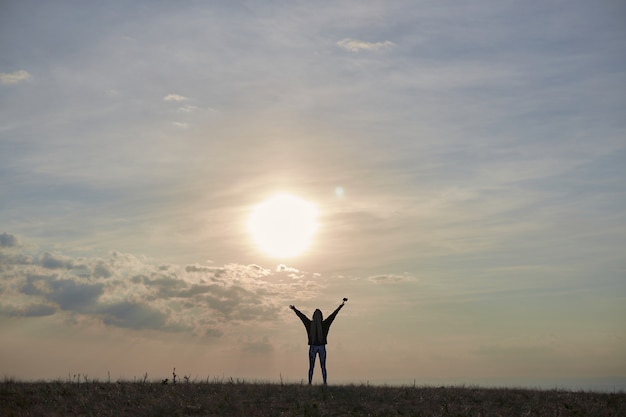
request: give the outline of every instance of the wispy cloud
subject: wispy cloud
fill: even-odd
[[[181,102],[187,100],[187,97],[177,94],[167,94],[163,99],[164,101],[168,101]]]
[[[23,70],[19,70],[11,73],[0,73],[0,84],[14,84],[30,79],[31,75],[27,71]]]
[[[405,275],[387,274],[378,275],[367,278],[372,282],[376,284],[395,284],[404,282],[413,281],[414,278],[406,274]]]
[[[357,39],[349,38],[345,38],[337,42],[337,45],[342,48],[348,50],[352,52],[367,51],[372,51],[384,49],[389,48],[396,45],[394,43],[388,40],[376,42],[370,42]]]

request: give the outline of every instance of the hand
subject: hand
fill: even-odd
[[[346,304],[344,303],[348,301],[348,300],[349,299],[344,297],[343,300],[342,305]]]
[[[289,308],[293,310],[295,310],[295,306],[294,305],[290,305]]]

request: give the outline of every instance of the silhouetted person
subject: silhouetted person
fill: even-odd
[[[326,352],[327,336],[332,323],[339,311],[344,305],[348,298],[344,298],[342,304],[328,317],[324,321],[322,313],[319,309],[316,309],[311,320],[308,318],[293,305],[290,305],[290,307],[302,321],[308,333],[309,355],[309,367],[308,376],[309,386],[312,382],[316,355],[319,354],[324,385],[327,383],[326,356]]]

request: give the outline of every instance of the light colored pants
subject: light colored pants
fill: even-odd
[[[325,385],[327,382],[326,357],[326,350],[324,345],[317,346],[313,345],[310,345],[309,352],[309,369],[308,376],[309,384],[311,384],[313,375],[316,357],[319,353],[320,363],[322,371],[323,381]]]

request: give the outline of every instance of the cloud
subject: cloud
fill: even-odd
[[[19,70],[11,73],[0,73],[0,84],[15,84],[26,80],[31,78],[31,75],[27,71],[23,70]]]
[[[52,291],[46,298],[50,301],[55,302],[62,310],[84,311],[89,311],[91,307],[104,292],[103,283],[97,283],[93,284],[77,282],[71,279],[55,280],[49,284]]]
[[[103,321],[105,324],[134,329],[165,329],[168,315],[156,309],[146,305],[127,301],[123,301],[117,303],[101,307],[98,312],[103,315]]]
[[[0,250],[0,279],[3,297],[0,301],[0,315],[11,317],[34,317],[56,315],[63,317],[84,317],[100,321],[103,325],[134,330],[155,330],[165,332],[186,332],[204,337],[214,338],[222,335],[229,325],[258,321],[267,323],[280,319],[280,310],[295,300],[303,300],[315,295],[321,288],[311,273],[300,271],[298,275],[285,279],[285,273],[292,275],[293,268],[282,266],[270,269],[254,264],[247,265],[233,264],[206,267],[197,265],[153,264],[150,260],[114,251],[107,257],[82,258],[44,252],[32,254],[16,253],[17,242],[12,235],[4,233]],[[70,322],[82,323],[81,319]]]
[[[18,247],[19,245],[19,241],[16,236],[7,233],[4,233],[0,234],[0,247]]]
[[[69,269],[73,268],[74,264],[73,260],[70,258],[51,254],[47,252],[40,257],[39,257],[38,261],[43,268],[54,269]]]
[[[59,279],[59,275],[53,274],[51,275],[26,275],[26,282],[21,289],[21,294],[43,296],[44,299],[59,306],[63,310],[79,312],[91,312],[98,299],[104,292],[104,285],[101,283],[84,283],[77,279],[68,278],[66,279]]]
[[[387,40],[380,42],[369,42],[361,40],[349,38],[345,38],[337,42],[337,45],[342,48],[352,52],[367,51],[372,51],[389,48],[396,45],[392,42]]]
[[[383,274],[383,275],[372,276],[367,279],[376,284],[395,284],[405,282],[413,281],[415,279],[408,275]]]
[[[97,261],[94,266],[93,269],[93,276],[96,278],[108,278],[112,276],[113,272],[111,268],[102,261]]]
[[[56,310],[56,307],[46,304],[34,304],[36,305],[31,305],[25,308],[25,309],[21,314],[26,317],[31,317],[48,316],[54,314]]]
[[[185,271],[191,273],[195,272],[206,273],[210,273],[215,268],[211,267],[208,267],[196,265],[188,265],[185,267]]]
[[[32,304],[18,308],[4,307],[0,307],[0,314],[10,317],[38,317],[49,316],[55,313],[57,309],[53,306],[48,304]]]
[[[165,101],[170,101],[179,102],[187,100],[187,97],[181,95],[175,94],[168,94],[162,99]]]
[[[299,270],[295,268],[289,267],[283,264],[279,264],[276,268],[276,272],[289,272],[296,273],[300,272]]]

